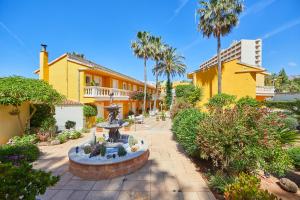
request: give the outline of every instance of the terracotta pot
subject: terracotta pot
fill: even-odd
[[[101,127],[96,127],[96,132],[103,132],[103,128]]]
[[[125,126],[124,129],[124,131],[130,131],[130,126]]]
[[[48,140],[49,134],[47,133],[38,133],[37,135],[40,141],[44,142]]]

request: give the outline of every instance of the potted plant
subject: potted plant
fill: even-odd
[[[125,126],[124,127],[124,131],[130,131],[130,129],[131,125],[135,122],[134,121],[133,119],[125,119],[124,122],[128,122],[129,123]]]
[[[98,126],[98,122],[99,123],[105,122],[105,119],[101,117],[98,117],[96,120],[96,132],[103,132],[103,128]]]
[[[38,133],[37,135],[40,141],[44,142],[47,141],[50,136],[52,137],[52,135],[55,131],[55,127],[56,121],[54,117],[47,117],[49,118],[45,118],[42,122],[38,131]]]

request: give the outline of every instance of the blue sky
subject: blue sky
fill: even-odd
[[[97,63],[142,80],[143,76],[143,62],[134,56],[130,47],[131,41],[135,39],[136,32],[142,30],[149,31],[153,34],[162,36],[165,42],[178,49],[181,54],[186,57],[187,72],[197,69],[201,63],[216,53],[216,40],[212,38],[203,38],[201,33],[197,32],[195,17],[195,12],[198,0],[100,0],[74,0],[70,1],[62,0],[29,0],[25,1],[17,0],[0,0],[0,76],[19,75],[30,77],[37,77],[32,72],[38,68],[39,59],[40,43],[48,44],[49,57],[51,61],[66,52],[77,52],[85,54],[86,58]],[[263,66],[272,72],[277,72],[284,67],[288,74],[300,74],[300,0],[245,0],[246,9],[242,15],[238,26],[230,34],[222,39],[222,48],[228,47],[233,40],[263,38]],[[148,62],[148,80],[154,80],[150,70],[154,63]]]

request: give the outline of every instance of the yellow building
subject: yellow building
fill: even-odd
[[[39,75],[39,78],[46,81],[55,88],[58,92],[62,94],[69,100],[70,100],[85,104],[93,104],[97,106],[98,110],[98,117],[106,117],[107,114],[103,107],[110,104],[110,93],[114,94],[113,99],[115,103],[121,106],[120,113],[120,118],[127,116],[129,111],[133,111],[135,113],[139,113],[142,108],[142,101],[138,101],[130,100],[130,94],[136,91],[143,91],[144,86],[143,82],[105,67],[75,55],[67,53],[64,54],[50,62],[48,60],[48,53],[44,45],[40,55],[40,68],[34,72]],[[155,87],[151,85],[147,85],[147,92],[151,94],[155,94]],[[148,109],[153,106],[153,101],[146,103]]]
[[[249,96],[258,100],[263,100],[269,97],[274,96],[274,87],[264,85],[264,77],[268,74],[264,68],[247,64],[240,62],[237,58],[229,61],[222,63],[222,93],[225,93],[237,96],[239,98]],[[195,71],[188,74],[188,78],[192,80],[193,84],[202,88],[203,90],[203,99],[201,102],[202,105],[208,101],[208,99],[217,94],[218,89],[217,64],[209,67],[203,67]]]

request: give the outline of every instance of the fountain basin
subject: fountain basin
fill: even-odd
[[[128,174],[133,172],[137,170],[146,164],[148,160],[149,156],[148,144],[140,144],[139,148],[136,152],[132,152],[128,151],[126,155],[121,157],[116,156],[116,158],[112,158],[108,159],[105,157],[98,156],[90,158],[89,159],[88,154],[84,154],[84,152],[80,151],[76,154],[76,147],[71,148],[68,153],[69,159],[69,169],[72,174],[81,178],[89,180],[97,180],[108,179]],[[107,151],[108,153],[112,152],[114,147],[107,147],[112,148]]]

